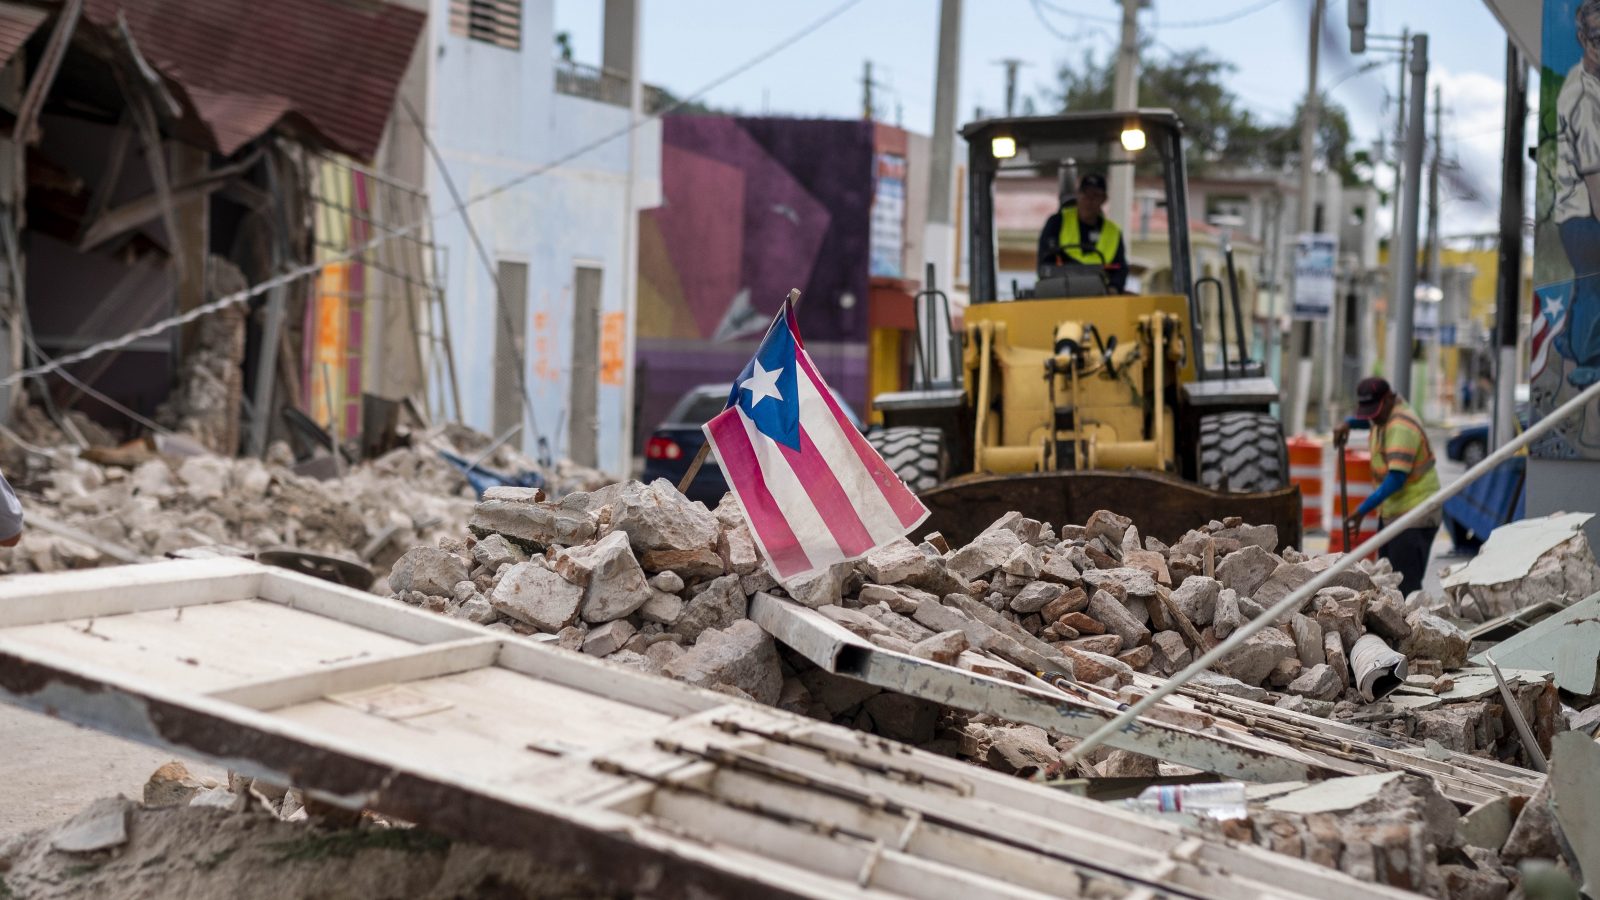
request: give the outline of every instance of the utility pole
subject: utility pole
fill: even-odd
[[[958,275],[953,262],[959,258],[958,236],[954,228],[954,159],[962,16],[962,0],[941,0],[934,105],[934,121],[929,158],[928,204],[923,245],[926,262],[947,289],[954,287]],[[952,378],[953,361],[936,354],[928,363],[930,379],[937,382]],[[949,322],[936,319],[931,325],[936,346],[948,346]],[[936,284],[925,284],[923,289],[934,289]]]
[[[1526,67],[1515,43],[1508,39],[1505,87],[1505,132],[1503,148],[1498,273],[1495,332],[1497,349],[1492,439],[1494,448],[1502,447],[1514,436],[1514,393],[1518,360],[1524,205],[1524,126],[1527,111],[1526,90]]]
[[[1016,81],[1019,68],[1026,64],[1022,60],[1014,58],[997,60],[997,64],[1003,66],[1005,70],[1005,114],[1009,117],[1015,115]]]
[[[874,101],[873,90],[874,86],[872,61],[868,59],[863,62],[862,89],[862,118],[869,121],[874,119]]]
[[[1300,234],[1312,232],[1315,226],[1314,170],[1316,132],[1318,125],[1318,73],[1321,23],[1323,18],[1324,0],[1314,0],[1309,33],[1308,66],[1308,84],[1302,111],[1299,141],[1299,157],[1300,171],[1297,227]],[[1297,356],[1288,415],[1287,429],[1290,434],[1299,434],[1305,430],[1312,375],[1312,355],[1314,323],[1310,321],[1297,321],[1295,325]]]
[[[1407,114],[1407,99],[1406,86],[1410,49],[1410,29],[1402,29],[1400,40],[1395,134],[1394,141],[1394,180],[1391,238],[1389,243],[1390,293],[1391,319],[1393,306],[1399,302],[1398,295],[1401,273],[1399,257],[1399,228],[1402,217],[1402,202],[1405,135]],[[1394,356],[1391,352],[1384,362],[1386,367]],[[1388,337],[1392,343],[1394,337],[1392,333]],[[1393,372],[1385,372],[1392,378]]]
[[[1136,109],[1138,105],[1139,54],[1138,45],[1138,13],[1143,0],[1121,0],[1122,10],[1121,37],[1114,70],[1113,109],[1124,111]],[[1113,160],[1122,164],[1113,165],[1109,174],[1109,217],[1126,229],[1131,220],[1133,208],[1134,176],[1131,155],[1118,145],[1113,151]]]
[[[1409,68],[1412,78],[1408,127],[1406,131],[1404,180],[1402,193],[1401,220],[1396,242],[1399,270],[1390,312],[1390,384],[1396,392],[1409,398],[1411,383],[1411,363],[1414,327],[1416,277],[1417,273],[1417,232],[1424,143],[1426,134],[1426,87],[1428,67],[1426,33],[1412,36]]]
[[[1434,125],[1432,143],[1433,150],[1429,175],[1428,220],[1427,227],[1427,276],[1425,280],[1429,287],[1429,301],[1436,304],[1433,317],[1434,327],[1427,344],[1421,397],[1417,407],[1419,411],[1433,409],[1440,394],[1441,352],[1441,332],[1444,324],[1443,277],[1441,264],[1439,179],[1442,163],[1442,102],[1440,85],[1434,85]]]

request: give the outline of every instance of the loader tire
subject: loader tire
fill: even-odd
[[[1198,475],[1201,485],[1210,489],[1236,493],[1277,490],[1288,484],[1287,448],[1279,422],[1268,414],[1255,412],[1231,412],[1202,417],[1200,422]]]
[[[912,491],[919,492],[932,488],[942,482],[947,477],[948,457],[944,445],[943,432],[937,428],[911,427],[888,427],[867,434],[867,439],[893,470]]]

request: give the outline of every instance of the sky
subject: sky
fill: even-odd
[[[878,118],[926,134],[932,127],[939,0],[860,0],[841,15],[704,96],[711,106],[751,114],[858,118],[862,113],[863,62],[872,61]],[[1397,34],[1404,27],[1429,33],[1429,86],[1440,85],[1445,109],[1443,127],[1445,156],[1460,159],[1462,180],[1475,187],[1479,200],[1444,189],[1440,230],[1446,235],[1491,231],[1496,227],[1503,121],[1505,34],[1481,0],[1371,0],[1369,34]],[[1120,4],[1117,0],[964,0],[958,122],[970,121],[978,108],[999,112],[1004,102],[1003,58],[1021,59],[1018,95],[1044,96],[1062,63],[1105,58],[1116,49]],[[1154,53],[1203,47],[1237,67],[1225,82],[1246,106],[1269,121],[1286,121],[1305,93],[1311,0],[1151,0],[1139,26],[1156,41]],[[760,0],[641,0],[643,79],[684,97],[777,45],[842,4],[833,0],[776,3]],[[1393,134],[1398,63],[1371,50],[1362,57],[1350,57],[1344,0],[1328,0],[1319,81],[1350,116],[1358,146],[1370,147],[1382,131]],[[600,57],[602,4],[593,0],[555,0],[556,30],[570,32],[576,60],[597,63]],[[1387,63],[1360,75],[1351,73],[1374,58]],[[1195,25],[1198,20],[1232,19],[1221,24]],[[1386,171],[1378,184],[1389,187]]]

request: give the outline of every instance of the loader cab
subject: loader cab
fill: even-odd
[[[1193,343],[1200,350],[1192,375],[1199,380],[1262,376],[1264,366],[1250,359],[1236,293],[1216,278],[1196,279],[1188,233],[1189,210],[1181,122],[1171,110],[1143,109],[1124,112],[1099,111],[1048,116],[985,119],[968,124],[961,132],[967,143],[970,258],[970,303],[1116,297],[1097,264],[1040,265],[1032,251],[1046,216],[1075,204],[1078,181],[1087,173],[1106,174],[1131,168],[1142,188],[1132,204],[1131,221],[1117,222],[1135,278],[1128,286],[1128,294],[1178,296],[1183,317],[1201,339]],[[996,194],[1010,194],[1012,214],[997,226]],[[1058,187],[1055,199],[1041,196],[1038,187],[1041,180]],[[1015,219],[1019,208],[1039,213],[1036,222]],[[1151,185],[1159,185],[1159,196],[1151,196]],[[1123,198],[1111,197],[1112,208]],[[1033,229],[1024,243],[1024,229]]]

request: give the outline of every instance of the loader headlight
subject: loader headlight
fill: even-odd
[[[1121,143],[1125,150],[1132,152],[1138,152],[1146,147],[1146,135],[1140,126],[1136,123],[1130,123],[1121,133]]]
[[[1008,135],[1000,135],[991,139],[991,151],[994,158],[999,159],[1009,159],[1015,157],[1017,150],[1016,140]]]

